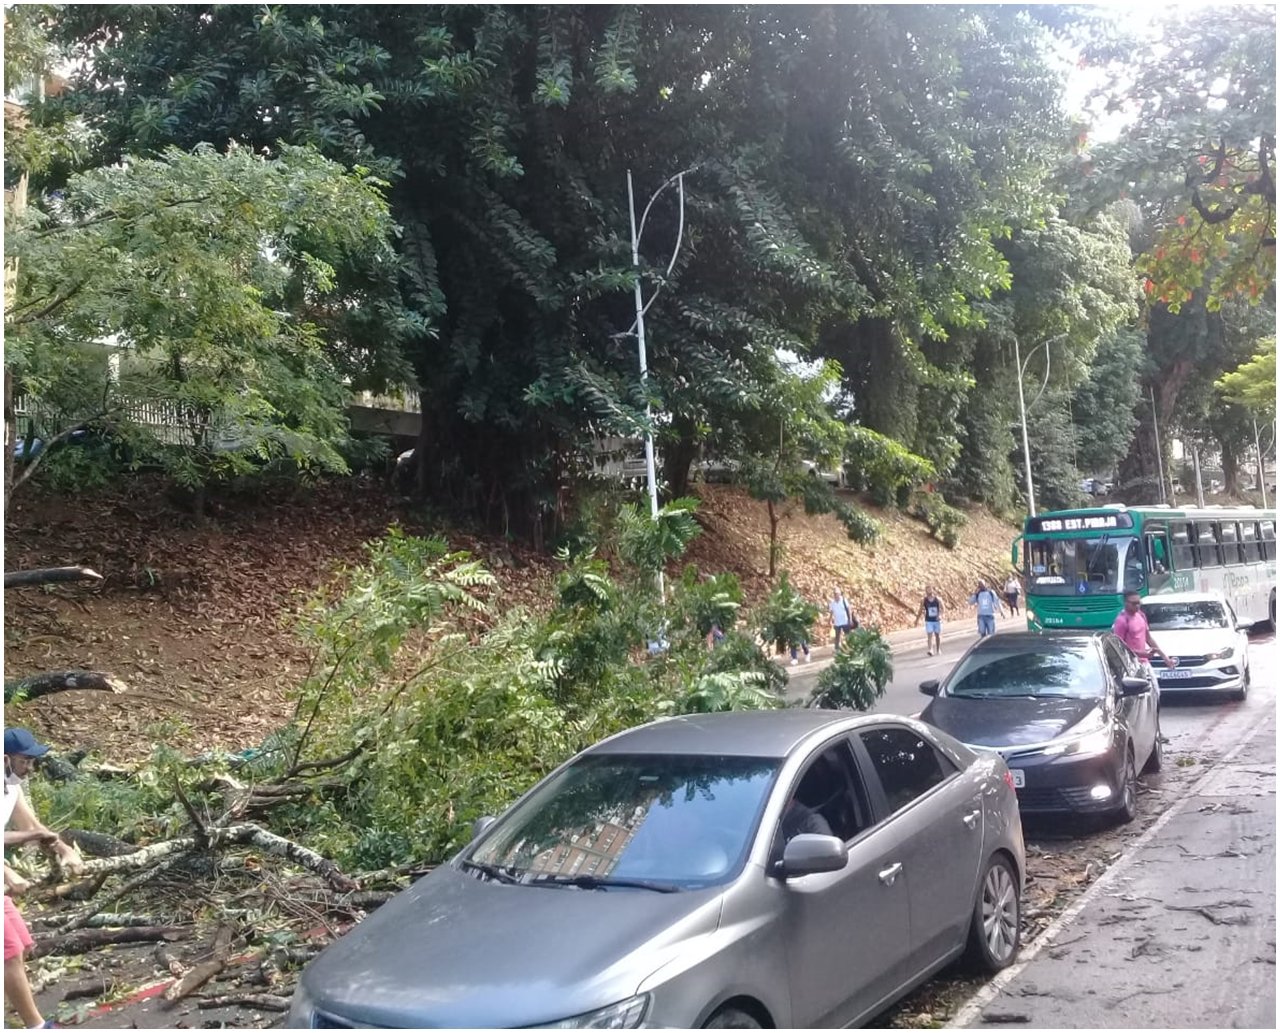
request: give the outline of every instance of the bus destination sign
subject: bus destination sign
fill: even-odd
[[[1061,517],[1060,516],[1030,517],[1027,522],[1027,533],[1032,534],[1083,531],[1104,531],[1121,528],[1131,528],[1133,524],[1132,516],[1126,513],[1111,513]]]

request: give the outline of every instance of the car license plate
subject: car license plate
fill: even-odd
[[[1189,669],[1173,668],[1171,669],[1165,669],[1158,672],[1158,679],[1182,679],[1194,677],[1195,672]]]
[[[1011,768],[1010,771],[1015,788],[1025,788],[1025,773],[1022,769]]]

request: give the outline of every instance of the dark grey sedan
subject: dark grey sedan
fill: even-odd
[[[569,1028],[836,1026],[865,1022],[963,952],[991,971],[1011,963],[1018,947],[1025,850],[1012,780],[1000,756],[976,754],[943,733],[907,718],[797,710],[689,716],[659,721],[604,740],[551,773],[453,859],[395,898],[319,956],[302,974],[289,1019],[292,1027],[550,1027]]]

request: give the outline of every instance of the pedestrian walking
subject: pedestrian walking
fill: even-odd
[[[1123,610],[1113,623],[1112,632],[1118,637],[1145,663],[1149,665],[1151,656],[1156,653],[1162,658],[1166,666],[1170,668],[1176,667],[1178,662],[1176,658],[1172,658],[1157,645],[1151,635],[1148,622],[1141,608],[1141,595],[1134,590],[1125,593]]]
[[[936,594],[932,586],[927,586],[916,621],[915,626],[919,625],[921,618],[925,621],[926,638],[928,650],[927,655],[932,656],[941,652],[941,630],[943,607],[942,601]]]
[[[4,838],[5,849],[35,843],[48,850],[72,872],[79,868],[80,860],[77,851],[38,821],[25,796],[22,782],[48,750],[27,729],[11,728],[4,732],[4,773],[3,796]],[[30,887],[27,880],[6,863],[4,867],[4,991],[6,1002],[13,1007],[27,1028],[54,1028],[54,1023],[46,1022],[35,1001],[25,968],[25,958],[34,942],[12,897],[26,892]]]
[[[855,626],[850,608],[840,589],[835,587],[831,600],[828,605],[834,638],[834,650],[839,651],[842,636],[850,633]]]
[[[1006,601],[1010,611],[1011,616],[1019,613],[1020,583],[1016,573],[1011,573],[1005,584],[1004,589]]]
[[[1003,613],[1003,605],[995,591],[989,587],[984,579],[979,579],[976,592],[969,600],[970,604],[977,607],[977,621],[978,633],[981,638],[996,634],[995,622],[997,613]]]
[[[791,666],[797,665],[799,661],[798,656],[802,650],[805,664],[811,661],[811,656],[810,646],[806,637],[802,637],[798,643],[794,642],[790,644]]]

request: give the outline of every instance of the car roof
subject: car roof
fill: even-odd
[[[1110,634],[1110,629],[1055,630],[1006,632],[980,639],[974,647],[975,651],[998,649],[1009,652],[1023,651],[1055,651],[1080,647]]]
[[[1160,593],[1146,597],[1143,601],[1144,605],[1149,604],[1170,602],[1175,603],[1198,602],[1225,602],[1225,598],[1221,592],[1215,591],[1189,591],[1187,592]]]
[[[790,755],[811,738],[824,738],[839,731],[885,722],[886,715],[853,714],[847,711],[790,708],[781,710],[744,711],[686,715],[659,720],[622,732],[592,747],[588,753],[607,753],[700,754],[784,758]]]

